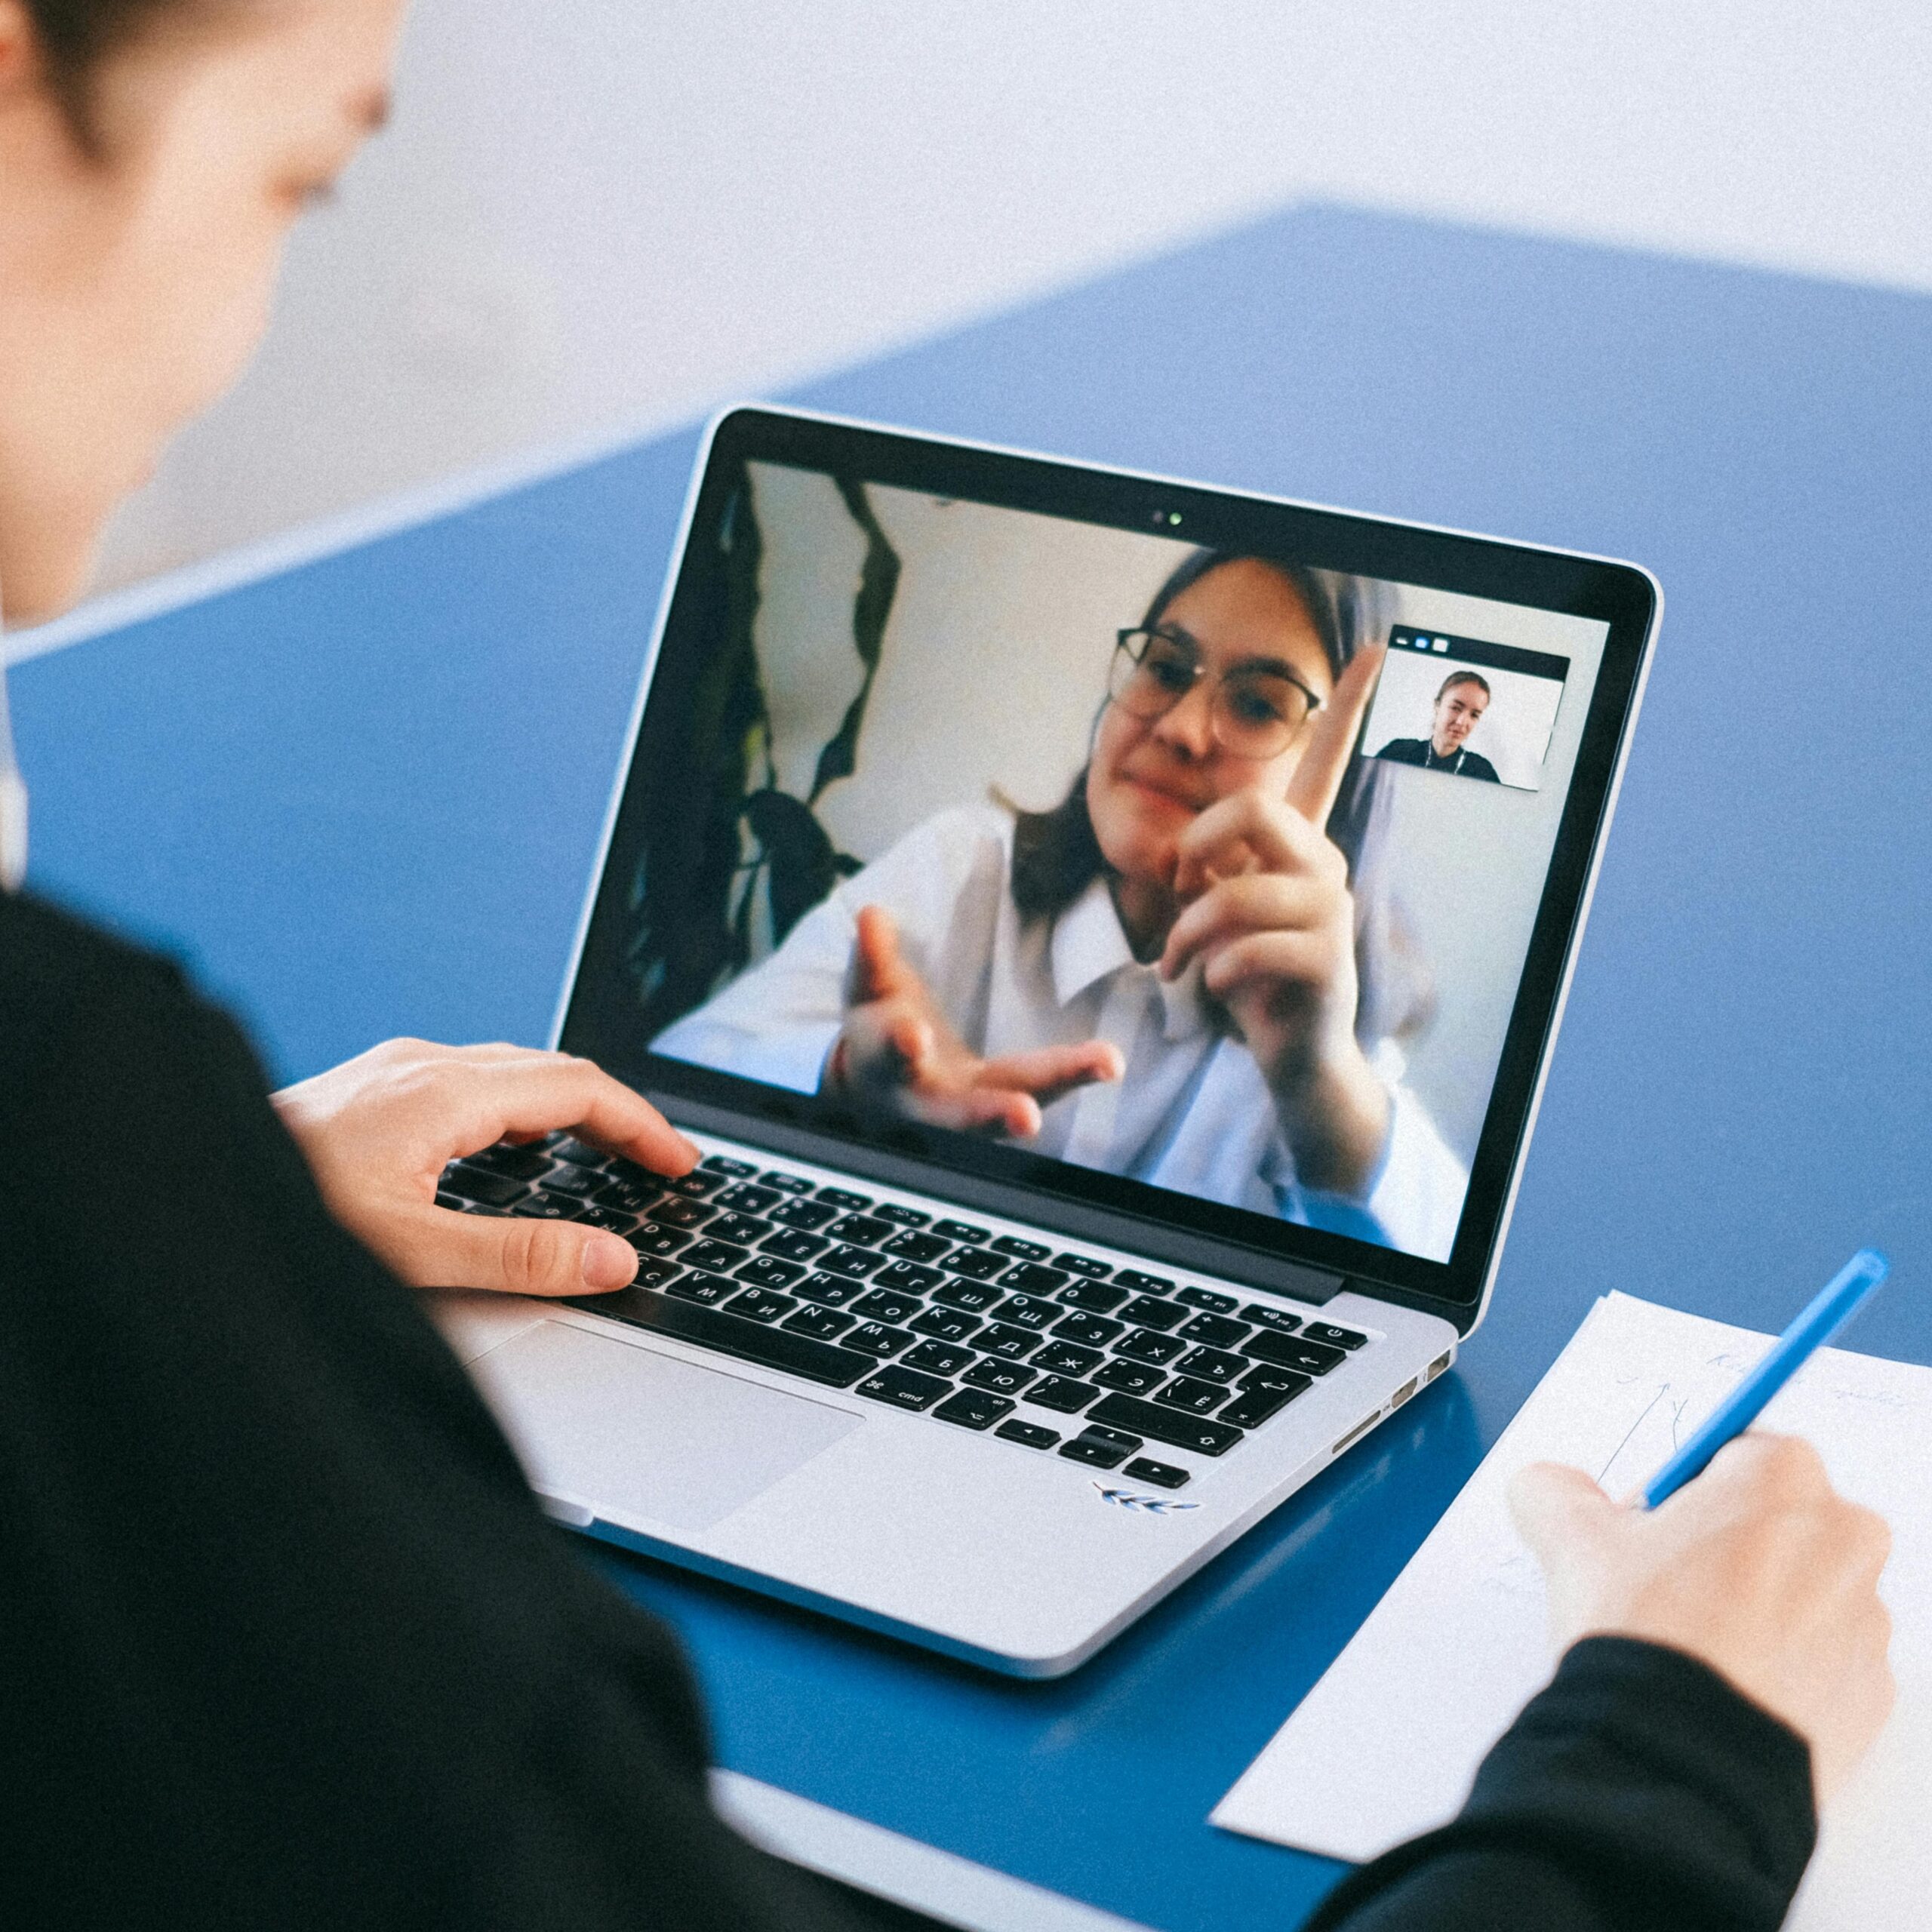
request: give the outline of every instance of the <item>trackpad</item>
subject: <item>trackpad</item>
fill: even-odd
[[[534,1487],[580,1499],[604,1515],[653,1519],[676,1528],[700,1531],[721,1520],[854,1429],[863,1417],[553,1321],[543,1321],[470,1364],[470,1373],[521,1454]]]

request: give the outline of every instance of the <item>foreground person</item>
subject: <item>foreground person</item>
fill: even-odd
[[[502,1137],[565,1126],[662,1172],[687,1168],[692,1151],[641,1100],[580,1061],[511,1048],[395,1042],[272,1100],[239,1033],[167,965],[25,894],[0,891],[0,1922],[22,1927],[833,1927],[851,1909],[743,1844],[708,1808],[702,1717],[672,1638],[600,1583],[537,1511],[504,1441],[402,1284],[449,1283],[552,1294],[621,1285],[635,1265],[625,1244],[583,1227],[444,1215],[432,1198],[444,1161]],[[1518,1491],[1522,1524],[1549,1577],[1559,1673],[1491,1755],[1461,1819],[1352,1878],[1316,1918],[1324,1928],[1774,1927],[1810,1852],[1816,1814],[1882,1721],[1889,1700],[1881,1524],[1837,1497],[1801,1444],[1744,1439],[1653,1515],[1622,1510],[1574,1472],[1534,1471]],[[46,615],[77,593],[100,525],[176,429],[232,379],[259,332],[284,234],[384,114],[396,0],[0,0],[0,595],[10,620]],[[18,849],[19,813],[8,803],[0,853]]]

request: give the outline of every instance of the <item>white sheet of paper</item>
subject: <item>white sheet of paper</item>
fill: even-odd
[[[1767,1337],[1617,1294],[1601,1300],[1488,1457],[1343,1654],[1212,1815],[1217,1826],[1355,1862],[1448,1820],[1460,1807],[1481,1758],[1550,1674],[1539,1569],[1514,1531],[1505,1502],[1508,1481],[1526,1463],[1549,1459],[1582,1466],[1618,1496],[1645,1481],[1770,1345]],[[1818,1447],[1838,1489],[1887,1517],[1896,1540],[1881,1589],[1895,1621],[1893,1657],[1900,1695],[1875,1749],[1826,1814],[1819,1851],[1787,1924],[1792,1932],[1852,1932],[1918,1922],[1932,1887],[1932,1368],[1821,1349],[1765,1411],[1761,1426],[1805,1436]]]

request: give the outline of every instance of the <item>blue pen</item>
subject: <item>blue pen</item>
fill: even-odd
[[[1641,1495],[1644,1507],[1653,1509],[1703,1472],[1720,1450],[1751,1424],[1812,1353],[1831,1340],[1884,1281],[1890,1270],[1887,1257],[1875,1250],[1860,1251],[1801,1313],[1758,1364],[1650,1481]]]

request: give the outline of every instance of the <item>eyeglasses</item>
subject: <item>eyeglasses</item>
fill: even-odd
[[[1168,713],[1203,678],[1211,679],[1210,719],[1214,740],[1226,752],[1240,758],[1264,761],[1278,755],[1289,746],[1323,700],[1304,683],[1282,669],[1249,666],[1214,674],[1201,663],[1194,641],[1176,630],[1142,628],[1121,630],[1109,672],[1109,697],[1131,715],[1149,722]]]

